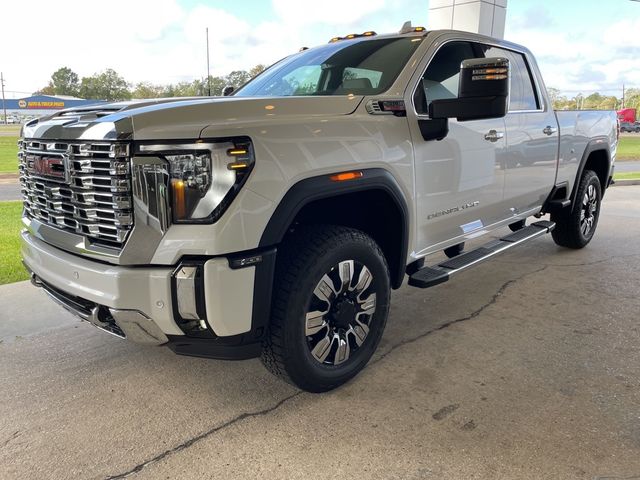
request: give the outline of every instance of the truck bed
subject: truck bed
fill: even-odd
[[[555,111],[558,122],[560,137],[558,159],[558,170],[556,184],[567,182],[569,193],[573,189],[577,176],[577,172],[582,158],[590,143],[605,143],[611,146],[611,154],[612,164],[615,160],[617,143],[617,117],[615,111]]]

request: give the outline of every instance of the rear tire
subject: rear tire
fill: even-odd
[[[279,249],[274,285],[274,295],[269,332],[263,348],[262,361],[267,369],[284,380],[310,392],[324,392],[340,386],[358,374],[366,365],[380,342],[387,320],[390,296],[390,279],[385,257],[375,241],[361,231],[344,227],[328,225],[303,226],[287,237]]]
[[[587,169],[583,174],[578,187],[575,203],[570,209],[551,215],[551,220],[557,224],[552,232],[552,236],[556,244],[567,248],[578,249],[585,247],[592,239],[596,229],[600,213],[602,193],[601,185],[597,173]]]

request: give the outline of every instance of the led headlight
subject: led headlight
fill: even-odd
[[[249,174],[254,162],[253,153],[250,141],[244,138],[219,141],[198,141],[194,143],[169,145],[140,145],[140,152],[151,152],[167,161],[169,165],[172,215],[174,223],[210,223],[218,219],[231,202]]]

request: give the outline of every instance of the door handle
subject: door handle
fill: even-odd
[[[557,132],[557,128],[550,126],[548,126],[543,129],[543,133],[549,136],[550,136],[556,133]]]
[[[484,139],[493,143],[495,143],[496,142],[504,137],[504,133],[502,132],[498,132],[495,130],[491,130],[486,134],[484,135]]]

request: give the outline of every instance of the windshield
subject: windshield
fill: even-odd
[[[373,95],[382,93],[388,89],[419,45],[423,38],[417,37],[393,38],[341,41],[310,49],[289,57],[274,65],[233,94],[242,97],[332,95]]]

